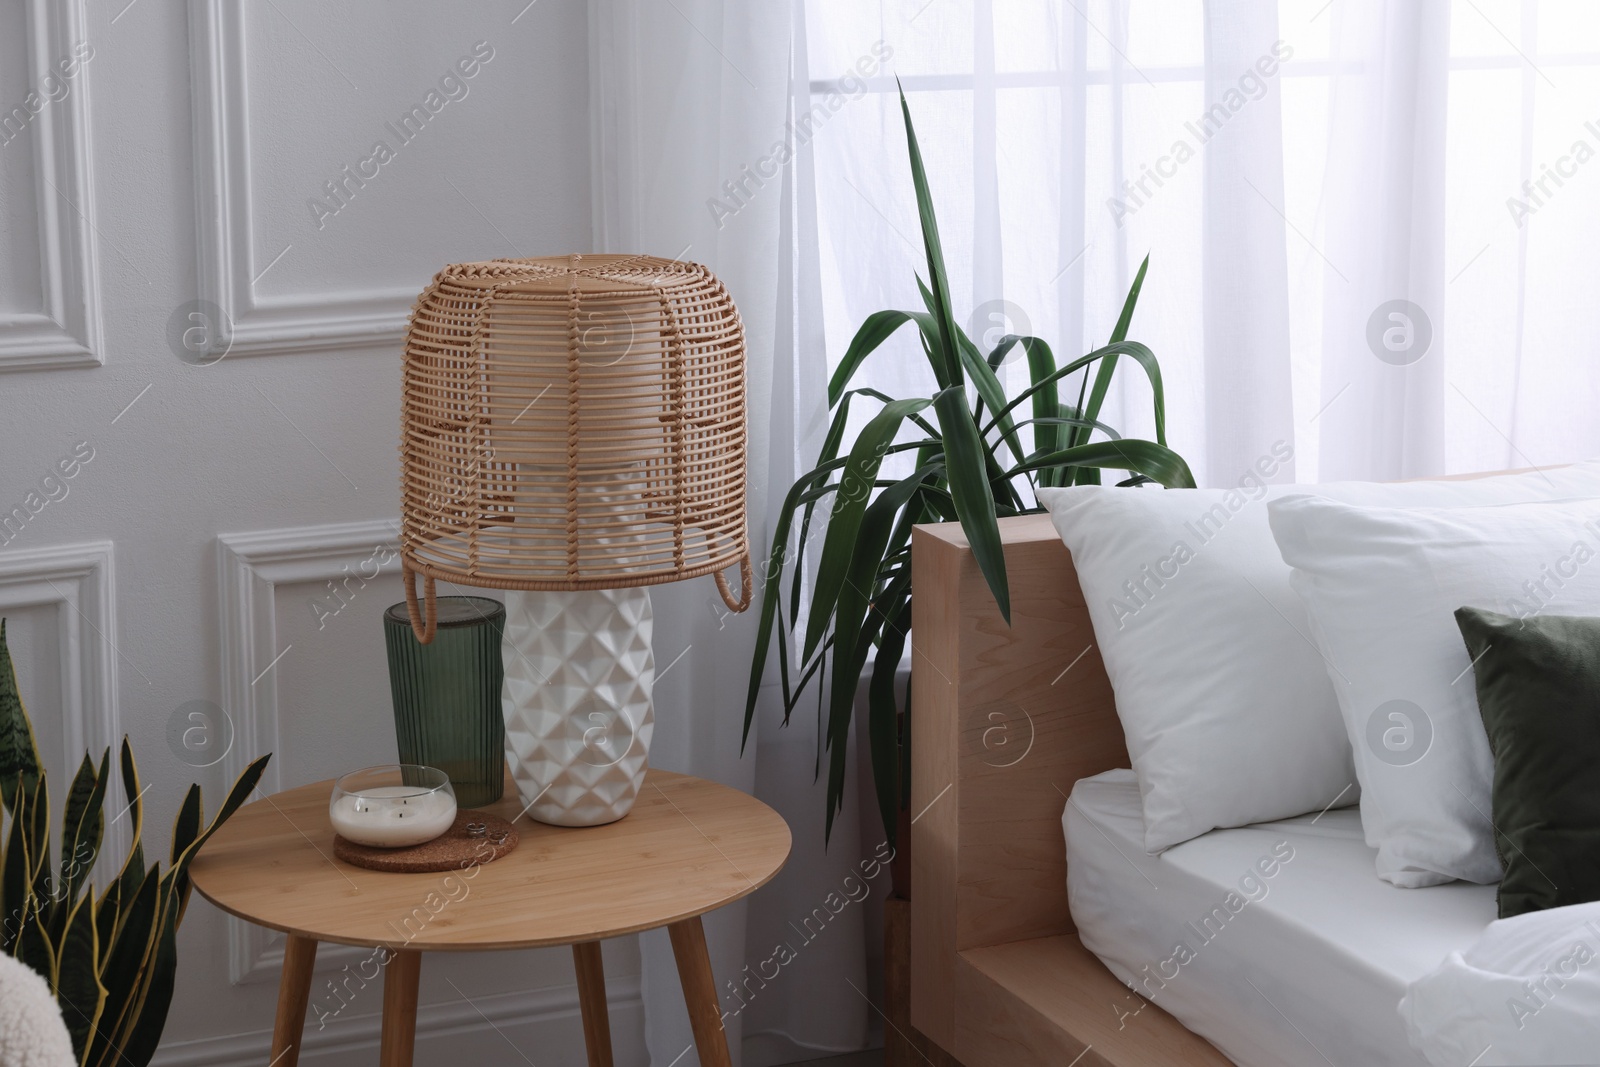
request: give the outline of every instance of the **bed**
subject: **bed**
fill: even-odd
[[[914,536],[911,1022],[966,1067],[1114,1065],[1416,1064],[1394,1007],[1406,984],[1476,937],[1494,916],[1494,887],[1452,884],[1421,891],[1396,889],[1377,881],[1354,808],[1211,834],[1152,858],[1138,845],[1138,801],[1121,730],[1070,556],[1045,515],[1001,520],[1012,598],[1012,626],[1002,620],[958,525],[919,526]],[[1281,842],[1293,848],[1293,859],[1278,862],[1269,893],[1236,916],[1161,988],[1145,977],[1173,956],[1173,931],[1204,920],[1239,876]],[[1370,919],[1380,911],[1407,929],[1405,940]],[[1069,911],[1069,884],[1074,908],[1090,928],[1086,946]]]
[[[1137,1026],[1149,1002],[1173,1012],[1239,1064],[1326,1067],[1326,1063],[1390,1067],[1425,1067],[1426,1061],[1411,1049],[1397,1005],[1411,983],[1433,970],[1448,953],[1468,948],[1496,916],[1495,886],[1459,882],[1418,890],[1400,889],[1373,877],[1374,850],[1365,844],[1356,807],[1239,828],[1216,830],[1153,857],[1144,853],[1138,783],[1131,770],[1112,770],[1077,783],[1063,817],[1067,848],[1069,902],[1086,946],[1135,991],[1119,1009],[1124,1027]]]

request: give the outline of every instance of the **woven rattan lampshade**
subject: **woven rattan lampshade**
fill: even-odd
[[[405,341],[401,447],[403,500],[401,550],[413,625],[423,642],[432,638],[434,580],[513,590],[589,590],[644,586],[713,574],[724,599],[735,611],[748,607],[751,589],[746,519],[746,443],[745,344],[741,320],[724,286],[702,265],[643,256],[592,255],[455,264],[440,271],[414,305]],[[741,563],[741,593],[735,598],[721,571]],[[417,607],[416,573],[423,574],[426,611]]]

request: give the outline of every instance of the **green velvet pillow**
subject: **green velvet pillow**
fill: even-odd
[[[1474,666],[1479,707],[1494,759],[1492,810],[1496,847],[1505,872],[1498,895],[1500,918],[1554,907],[1600,900],[1600,617],[1535,616],[1522,619],[1464,606],[1454,613]]]

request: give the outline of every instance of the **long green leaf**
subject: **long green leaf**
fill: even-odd
[[[1056,380],[1050,377],[1056,370],[1055,358],[1049,346],[1040,339],[1032,337],[1015,338],[1009,337],[1001,341],[1015,341],[1022,344],[1028,361],[1030,381],[1037,390],[1033,397],[1035,453],[1045,454],[1058,450],[1061,446],[1063,434],[1059,425],[1046,421],[1058,417],[1060,406]],[[1044,484],[1055,485],[1056,481],[1051,480]]]
[[[17,935],[29,912],[32,859],[29,852],[28,831],[29,825],[28,802],[31,791],[19,785],[12,793],[11,821],[0,871],[0,951],[12,953]]]
[[[907,416],[908,420],[928,435],[930,440],[924,444],[937,442],[938,430],[920,414],[913,413]],[[872,388],[860,387],[853,392],[876,399],[886,405],[894,402],[899,398],[890,396]]]
[[[932,199],[918,142],[907,102],[902,87],[900,99],[906,132],[910,165],[915,190],[934,307],[933,312],[939,326],[937,344],[933,351],[936,376],[941,362],[945,373],[937,379],[942,391],[965,383],[955,335],[957,331],[953,320],[947,275]]]
[[[949,508],[949,495],[941,496],[926,483],[919,486],[899,515],[877,575],[878,585],[893,581],[902,573],[909,574],[910,552],[910,532],[915,523],[944,521],[944,514],[927,503],[931,500]],[[790,689],[786,658],[786,642],[778,641],[778,656],[784,682],[784,726],[789,722],[789,714],[799,702],[806,685],[816,674],[822,657],[820,652],[807,666],[795,689]],[[934,450],[920,467],[926,467],[930,481],[940,476],[944,454]],[[889,488],[895,484],[879,481],[878,485]],[[950,509],[950,517],[953,521],[956,513]]]
[[[109,755],[108,747],[98,770],[86,753],[69,791],[64,814],[60,861],[60,899],[56,906],[64,913],[75,909],[80,890],[86,884],[99,853],[104,829],[103,803],[105,794]]]
[[[6,637],[6,620],[0,617],[0,811],[11,808],[13,795],[21,782],[36,780],[43,772],[37,745],[31,724],[21,699],[16,676]]]
[[[820,762],[825,736],[823,725],[823,709],[826,692],[819,683],[817,698],[816,734],[817,740],[814,752],[813,776],[815,782],[820,774]],[[825,675],[827,670],[827,653],[832,644],[832,638],[819,652],[818,660],[820,669]],[[831,827],[831,808],[829,808],[830,817],[825,830],[825,849]]]
[[[176,938],[182,911],[181,894],[175,884],[179,873],[169,872],[161,896],[161,907],[150,958],[142,974],[134,1011],[127,1019],[119,1037],[124,1057],[133,1064],[147,1065],[156,1052],[167,1018],[174,990],[177,961]]]
[[[988,479],[996,518],[1019,514],[1025,506],[1017,492],[1016,487],[1002,466],[999,457],[995,451],[985,447],[984,454],[985,474]]]
[[[929,515],[928,521],[955,522],[959,521],[947,489],[934,485],[924,486],[918,495]]]
[[[821,463],[812,471],[802,476],[791,486],[780,509],[762,585],[760,614],[748,688],[741,747],[748,741],[763,674],[770,650],[774,624],[776,620],[784,564],[789,552],[788,542],[794,513],[801,505],[826,494],[826,490],[812,488],[817,482],[826,482],[827,473],[842,468],[849,462],[847,457]],[[889,447],[886,454],[918,448],[916,442]]]
[[[181,919],[181,911],[186,904],[189,883],[187,874],[188,858],[202,841],[201,833],[202,821],[202,790],[198,784],[192,784],[175,818],[169,854],[169,878],[176,887],[177,910]],[[227,816],[222,814],[214,825],[219,825]]]
[[[899,515],[934,469],[931,465],[919,470],[880,494],[866,510],[854,540],[845,582],[836,602],[834,636],[841,648],[855,647],[879,578],[878,568],[897,525]],[[835,671],[834,678],[836,709],[845,710],[855,697],[854,681],[844,677],[844,672]]]
[[[852,339],[845,354],[830,380],[828,389],[830,409],[839,403],[850,381],[865,359],[904,324],[912,319],[911,313],[886,309],[869,315]],[[936,376],[942,369],[935,365]],[[947,384],[941,380],[941,387]]]
[[[44,924],[44,917],[38,908],[38,897],[27,903],[22,924],[15,938],[13,953],[16,959],[26,965],[45,978],[47,982],[53,982],[55,974],[55,951],[48,938]]]
[[[902,88],[900,98],[929,274],[928,287],[938,328],[936,347],[932,337],[927,340],[936,358],[944,360],[949,383],[934,400],[934,408],[945,444],[950,489],[962,527],[1003,618],[1010,622],[1009,590],[986,460],[988,452],[965,400],[963,367],[936,218],[914,124]]]
[[[945,390],[935,399],[934,408],[944,437],[950,490],[960,522],[981,572],[984,576],[1003,618],[1010,623],[1009,590],[993,495],[986,469],[986,452],[963,395],[958,390]]]
[[[797,623],[801,597],[801,588],[804,572],[805,549],[810,535],[810,528],[814,513],[815,501],[810,501],[805,504],[799,531],[794,558],[789,562],[794,572],[791,590],[791,614],[789,623],[791,630]],[[829,401],[838,405],[819,454],[817,466],[821,466],[837,458],[849,414],[852,399],[855,393],[846,393],[837,401]]]
[[[901,510],[886,548],[886,553],[879,565],[878,579],[880,583],[890,579],[899,570],[889,562],[896,557],[908,553],[913,527],[918,523],[929,521],[922,491],[927,480],[941,476],[943,459],[929,462],[924,467],[929,473]]]
[[[201,786],[192,784],[175,818],[171,845],[169,851],[169,864],[176,866],[184,853],[197,839],[200,833],[202,822],[202,795]]]
[[[896,526],[897,517],[927,477],[933,473],[933,467],[922,468],[878,496],[866,510],[855,538],[846,581],[838,597],[834,628],[837,656],[831,683],[829,726],[826,736],[830,758],[828,796],[842,799],[850,724],[857,695],[857,680],[862,672],[878,627],[866,625],[879,564]],[[832,814],[839,805],[830,803],[825,835],[831,832]]]
[[[1055,418],[1029,419],[1018,423],[1019,428],[1040,424],[1051,424],[1062,427],[1081,427],[1093,430],[1097,429],[1103,432],[1109,440],[1119,440],[1122,436],[1110,425],[1102,422],[1085,420],[1067,415]],[[1055,449],[1036,449],[1030,456],[1046,454],[1051,451],[1060,451],[1059,447]],[[1071,410],[1063,406],[1063,410]]]
[[[798,704],[810,679],[826,672],[827,657],[833,646],[833,641],[831,637],[824,642],[817,655],[805,668],[792,694],[786,694],[783,725],[787,726],[793,710]],[[819,749],[822,742],[819,736]]]
[[[102,1020],[91,1040],[89,1063],[112,1067],[120,1056],[120,1036],[136,1009],[145,968],[154,955],[156,926],[160,902],[161,875],[159,862],[146,871],[132,896],[125,895],[124,916],[116,932],[102,971],[102,981],[107,991]]]
[[[857,630],[855,644],[848,647],[836,644],[836,663],[830,686],[828,723],[825,735],[828,754],[827,811],[824,829],[825,846],[830,838],[835,817],[841,812],[847,764],[847,754],[859,681],[876,642],[882,619],[872,617],[868,623]]]
[[[252,761],[239,776],[205,830],[186,851],[179,861],[184,863],[191,862],[195,854],[248,799],[250,795],[257,787],[273,755],[269,753]]]
[[[121,777],[127,806],[126,811],[131,819],[136,830],[142,832],[142,803],[143,791],[140,787],[140,778],[129,738],[125,735],[120,749],[119,758]]]
[[[886,839],[891,848],[898,847],[896,839],[899,806],[900,728],[895,686],[910,624],[910,597],[906,594],[886,610],[886,622],[882,630],[868,690],[868,732],[875,790]]]
[[[741,743],[741,755],[748,739],[760,690],[761,681],[769,653],[773,628],[778,612],[784,561],[788,551],[788,542],[793,514],[800,505],[799,498],[818,476],[815,471],[796,481],[789,491],[781,508],[767,563],[767,569],[761,593],[761,605],[748,688]]]
[[[1164,388],[1158,361],[1149,348],[1141,343],[1124,341],[1111,344],[1072,361],[1044,378],[1041,382],[1023,390],[1009,402],[1005,410],[1007,414],[1048,386],[1095,362],[1117,355],[1128,355],[1144,369],[1152,390],[1154,419],[1158,433],[1158,443],[1164,443],[1165,408],[1164,403]],[[1098,417],[1085,412],[1074,411],[1078,417],[1089,419]],[[995,425],[992,420],[983,432],[988,433]]]
[[[142,791],[140,787],[137,766],[128,737],[124,735],[119,755],[120,772],[127,805],[123,812],[131,821],[132,844],[119,877],[122,884],[121,899],[129,903],[135,900],[136,895],[146,876],[142,843]]]
[[[994,369],[963,330],[955,328],[956,340],[963,368],[971,377],[981,401],[993,411],[1000,412],[1007,404],[1007,397]],[[917,324],[931,345],[938,341],[939,326],[934,310],[934,296],[919,277],[917,281],[923,299],[929,306],[929,314],[915,316]],[[1025,454],[1008,415],[1002,414],[993,421],[1015,457],[1020,460]]]
[[[84,896],[78,900],[67,920],[64,932],[56,951],[57,974],[55,990],[62,1017],[72,1038],[74,1052],[81,1062],[105,1001],[106,991],[99,978],[99,950],[95,920],[95,908],[92,896]]]
[[[1126,340],[1134,312],[1149,266],[1149,255],[1147,254],[1141,264],[1131,285],[1117,322],[1109,339],[1110,343],[1117,343]]]
[[[1085,418],[1097,419],[1111,384],[1117,363],[1117,356],[1114,352],[1102,362],[1098,370],[1093,387],[1086,402],[1080,405]],[[1110,339],[1110,345],[1117,345],[1125,340],[1149,264],[1148,254],[1142,262],[1125,300],[1124,306]],[[1164,417],[1157,419],[1157,442],[1165,445],[1164,430]],[[1080,444],[1087,440],[1087,433],[1075,433],[1071,435],[1071,444]]]
[[[830,519],[819,563],[815,589],[809,615],[802,659],[809,660],[827,628],[844,585],[848,564],[854,552],[857,535],[868,504],[871,487],[886,451],[907,415],[927,408],[931,401],[921,398],[897,401],[885,406],[861,431],[852,447],[841,478],[841,489]]]
[[[173,865],[172,879],[177,899],[177,913],[180,921],[187,903],[191,887],[188,870],[195,857],[207,842],[236,811],[247,801],[249,796],[256,788],[271,758],[270,753],[251,762],[236,780],[227,797],[203,832],[184,848]],[[198,787],[194,787],[198,805]]]
[[[1168,488],[1195,488],[1192,472],[1179,454],[1162,445],[1141,439],[1123,439],[1116,441],[1093,442],[1037,457],[1012,469],[1008,474],[1014,475],[1047,467],[1072,466],[1126,470],[1142,474]]]
[[[96,939],[99,949],[99,968],[104,969],[113,942],[118,921],[121,915],[121,881],[113,880],[99,899],[95,906]]]
[[[31,823],[28,836],[31,868],[30,883],[48,932],[49,912],[43,904],[52,898],[51,874],[51,831],[48,777],[41,774],[28,801],[28,818]]]

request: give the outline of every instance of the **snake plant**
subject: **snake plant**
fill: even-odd
[[[1007,335],[987,354],[955,323],[935,213],[911,114],[902,91],[900,97],[926,260],[927,280],[917,279],[924,310],[874,312],[860,327],[828,385],[831,422],[815,467],[796,481],[785,497],[764,568],[761,609],[743,730],[747,739],[779,619],[787,630],[776,641],[786,723],[810,682],[817,681],[819,726],[828,759],[826,834],[842,805],[848,741],[859,682],[872,660],[868,694],[868,733],[877,802],[891,846],[909,797],[909,694],[898,704],[895,683],[911,622],[911,529],[915,523],[959,521],[1003,617],[1010,621],[1010,598],[997,518],[1038,510],[1034,488],[1099,483],[1103,467],[1132,473],[1126,484],[1153,481],[1172,488],[1195,485],[1185,460],[1165,444],[1164,396],[1159,364],[1148,346],[1125,339],[1149,263],[1139,267],[1108,345],[1059,366],[1049,345],[1037,337]],[[881,343],[906,324],[914,324],[938,388],[931,397],[899,398],[849,383]],[[1123,356],[1143,370],[1153,396],[1155,441],[1124,438],[1100,420],[1101,409]],[[801,604],[812,527],[826,502],[826,527],[802,631]],[[1018,349],[1027,362],[1031,384],[1010,397],[996,371]],[[878,409],[848,444],[844,438],[853,403],[875,403]],[[912,473],[900,478],[880,477],[883,460],[890,454],[910,454]],[[1077,400],[1068,402],[1060,394],[1077,375]],[[787,612],[784,603],[784,572],[789,572]],[[799,663],[791,671],[791,640]]]
[[[241,775],[212,822],[203,823],[200,786],[192,784],[176,816],[166,872],[158,861],[146,868],[142,845],[142,792],[132,750],[125,736],[118,765],[127,807],[112,817],[131,819],[133,844],[118,874],[97,897],[91,878],[106,825],[104,806],[110,782],[109,747],[97,766],[86,753],[66,794],[59,858],[52,862],[49,791],[30,720],[21,700],[5,635],[5,621],[0,618],[0,814],[10,818],[0,845],[0,948],[46,977],[57,999],[81,1067],[146,1067],[156,1051],[173,995],[177,958],[176,934],[192,890],[187,868],[202,845],[244,802],[258,782],[270,756],[257,759]]]

